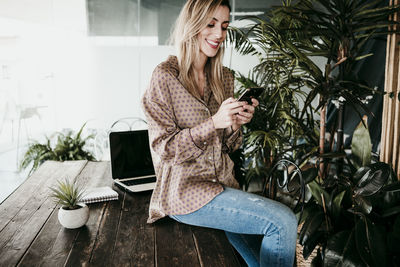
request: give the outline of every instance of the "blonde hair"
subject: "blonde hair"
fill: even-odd
[[[175,25],[171,40],[177,49],[177,57],[180,70],[179,77],[185,88],[193,95],[201,99],[197,82],[196,84],[195,74],[193,66],[196,59],[199,58],[200,48],[197,37],[201,30],[205,28],[210,21],[210,15],[214,14],[217,9],[220,5],[226,6],[231,10],[229,2],[225,0],[188,0],[181,11]],[[225,100],[225,96],[223,78],[223,68],[222,61],[225,47],[221,46],[215,56],[208,59],[205,67],[205,71],[212,91],[219,105]]]

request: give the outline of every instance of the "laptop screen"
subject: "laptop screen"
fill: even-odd
[[[130,178],[155,174],[150,151],[148,134],[147,130],[136,130],[138,131],[111,132],[109,136],[110,145],[111,161],[112,177],[115,179]]]

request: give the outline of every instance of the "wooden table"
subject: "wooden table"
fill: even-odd
[[[78,229],[70,230],[64,228],[59,224],[57,216],[59,208],[49,196],[49,186],[54,185],[57,180],[66,178],[74,179],[90,187],[112,185],[109,162],[97,162],[77,161],[63,162],[47,161],[12,194],[0,205],[0,266],[135,266],[241,266],[231,246],[222,231],[184,225],[175,222],[170,219],[163,219],[153,224],[146,224],[150,193],[129,194],[113,187],[119,194],[119,200],[89,204],[90,212],[89,220],[85,226]]]

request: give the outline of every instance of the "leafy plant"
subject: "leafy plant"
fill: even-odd
[[[50,196],[54,199],[56,203],[62,205],[64,209],[66,209],[71,210],[81,208],[78,204],[82,198],[84,193],[84,191],[82,187],[78,186],[76,182],[71,182],[67,179],[63,180],[65,181],[57,181],[57,186],[53,187],[49,187],[52,192]]]
[[[298,119],[301,113],[300,104],[305,95],[301,90],[300,85],[295,88],[280,84],[279,80],[281,77],[283,69],[271,66],[272,77],[265,79],[259,76],[263,73],[255,70],[251,78],[240,75],[236,75],[237,79],[240,83],[240,90],[253,86],[263,86],[265,89],[262,95],[258,98],[260,104],[251,122],[243,126],[244,138],[243,150],[245,162],[245,185],[247,186],[252,179],[256,179],[262,177],[267,177],[269,170],[280,158],[290,156],[297,156],[301,154],[306,154],[313,146],[317,146],[318,142],[316,126],[315,122],[311,113],[305,120]]]
[[[367,160],[359,160],[371,157],[371,149],[369,152],[360,150],[359,147],[368,147],[370,142],[368,129],[364,130],[365,126],[361,121],[356,130],[358,136],[353,137],[352,144],[352,160],[347,159],[345,171],[338,178],[334,172],[324,181],[318,177],[307,185],[308,189],[312,196],[304,207],[303,224],[298,240],[303,247],[303,255],[306,259],[318,244],[318,256],[313,260],[316,266],[375,266],[379,265],[386,266],[400,266],[400,247],[395,243],[400,241],[399,225],[400,221],[400,183],[390,165],[382,162],[371,163]],[[359,169],[352,165],[351,161],[361,164]]]
[[[369,40],[381,37],[400,30],[391,27],[399,23],[390,17],[399,10],[399,6],[381,6],[382,1],[346,0],[305,0],[293,2],[288,0],[283,2],[282,6],[272,8],[265,19],[253,17],[254,25],[245,29],[232,29],[229,33],[229,39],[240,53],[254,55],[260,59],[260,63],[255,67],[258,76],[264,84],[272,84],[277,88],[283,88],[295,94],[295,89],[301,87],[301,91],[305,92],[305,99],[300,114],[296,116],[296,120],[301,125],[312,126],[312,101],[319,96],[319,103],[315,110],[320,112],[320,134],[319,151],[321,155],[320,159],[325,160],[325,126],[327,104],[335,101],[339,102],[339,109],[343,110],[344,103],[349,104],[361,116],[360,109],[370,113],[363,101],[370,95],[379,92],[358,76],[356,64],[373,54],[364,52],[364,48]],[[337,151],[342,152],[342,131],[338,131]],[[324,58],[325,65],[322,70],[315,62],[315,57]],[[321,174],[327,173],[326,165],[320,164],[320,170]],[[338,117],[338,125],[343,125],[342,117]],[[311,146],[308,153],[315,149]],[[312,131],[315,127],[307,127]],[[272,135],[272,131],[267,132]]]
[[[360,123],[353,136],[352,153],[349,157],[342,149],[343,116],[337,115],[337,136],[336,151],[333,151],[334,139],[327,141],[325,137],[326,108],[329,103],[337,103],[341,115],[345,104],[350,106],[361,116],[361,111],[371,114],[364,102],[371,95],[379,91],[358,76],[357,64],[373,54],[364,51],[370,40],[399,32],[398,22],[393,20],[393,15],[400,10],[400,5],[387,6],[387,1],[341,0],[312,0],[292,1],[287,0],[279,7],[272,8],[266,18],[252,17],[254,23],[251,27],[243,29],[232,29],[229,33],[229,39],[240,53],[257,56],[260,62],[246,79],[240,78],[246,86],[252,83],[268,88],[258,111],[260,118],[254,117],[246,132],[244,153],[249,153],[246,159],[248,166],[253,169],[254,177],[259,176],[267,177],[271,160],[277,160],[281,157],[290,157],[298,166],[309,168],[303,176],[307,182],[308,194],[302,218],[304,223],[299,236],[300,243],[304,246],[303,254],[306,259],[318,244],[318,252],[312,263],[317,266],[400,266],[400,236],[398,228],[400,223],[400,184],[390,165],[380,162],[372,162],[371,143],[368,130],[361,128],[367,123]],[[315,123],[312,112],[320,112],[319,143],[315,136]],[[315,60],[316,56],[324,60],[324,66],[320,69]],[[290,98],[296,95],[302,100],[300,106]],[[289,104],[292,109],[284,109],[290,117],[278,111]],[[313,107],[312,102],[319,97],[319,105]],[[270,98],[277,95],[281,98]]]
[[[57,142],[53,149],[50,138],[46,137],[46,142],[42,144],[37,141],[34,141],[28,145],[28,148],[20,164],[20,169],[24,169],[28,167],[32,162],[34,164],[29,172],[29,175],[38,168],[41,164],[47,160],[63,161],[70,160],[95,160],[94,156],[88,151],[84,149],[85,145],[88,140],[93,138],[93,135],[90,135],[85,138],[81,138],[82,131],[86,123],[81,128],[75,136],[71,130],[64,134],[60,132],[56,133],[57,137]]]

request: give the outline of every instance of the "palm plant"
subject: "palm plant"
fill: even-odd
[[[284,156],[297,157],[301,154],[306,154],[312,147],[317,145],[316,125],[310,110],[306,119],[298,119],[301,113],[300,102],[304,101],[305,95],[301,90],[301,83],[295,86],[287,84],[281,84],[281,79],[285,79],[284,75],[293,75],[294,69],[284,68],[284,62],[278,62],[281,64],[270,64],[267,78],[263,76],[265,70],[261,71],[256,69],[247,78],[237,73],[236,77],[240,84],[240,88],[238,94],[244,89],[254,86],[261,86],[265,88],[263,93],[258,99],[260,104],[251,122],[243,127],[243,131],[245,135],[243,149],[237,153],[244,153],[243,159],[246,159],[243,170],[245,169],[245,175],[236,175],[236,177],[244,176],[243,184],[247,188],[251,180],[255,180],[267,177],[270,167],[274,165],[278,159]],[[240,165],[237,161],[234,165]]]
[[[343,103],[347,103],[361,116],[360,109],[370,112],[363,101],[369,96],[377,91],[358,77],[355,66],[360,61],[373,54],[364,54],[363,49],[369,40],[383,36],[396,31],[392,26],[397,24],[390,16],[399,10],[399,6],[387,6],[379,7],[382,1],[346,0],[302,0],[293,4],[289,1],[284,1],[282,6],[273,8],[265,20],[257,17],[252,18],[256,23],[248,29],[233,29],[230,33],[230,37],[239,53],[257,55],[260,59],[260,64],[256,67],[264,81],[269,81],[271,66],[283,64],[282,68],[287,68],[279,83],[288,87],[301,85],[307,93],[302,111],[298,119],[302,120],[308,115],[312,101],[319,96],[319,105],[314,109],[320,112],[320,134],[319,149],[320,154],[325,153],[325,124],[327,104],[333,101],[340,101],[339,109],[343,110]],[[322,71],[313,60],[314,57],[323,57],[327,63]],[[342,146],[342,132],[339,128],[336,148],[341,152]],[[325,166],[321,164],[321,174],[326,173]],[[338,125],[342,125],[342,118],[339,117]]]
[[[57,133],[57,142],[54,148],[52,147],[50,138],[46,136],[46,142],[43,144],[37,141],[33,141],[28,147],[20,164],[20,170],[28,167],[32,163],[33,163],[32,167],[29,172],[29,175],[39,167],[43,163],[47,160],[63,161],[70,160],[95,160],[94,156],[88,151],[85,150],[85,146],[87,141],[93,138],[93,135],[90,135],[84,138],[81,137],[84,126],[85,128],[86,122],[75,135],[71,130],[66,133]]]
[[[339,114],[343,114],[344,103],[352,108],[362,117],[361,110],[372,115],[363,101],[378,91],[358,76],[356,64],[373,54],[364,52],[364,48],[371,39],[384,37],[389,33],[400,32],[391,16],[400,10],[399,6],[382,6],[382,1],[346,0],[304,0],[296,2],[284,1],[282,6],[273,8],[267,15],[267,19],[252,17],[254,25],[245,29],[231,29],[229,34],[230,40],[240,53],[254,55],[261,60],[254,70],[257,84],[269,88],[286,88],[296,94],[297,89],[305,94],[303,106],[292,113],[295,119],[299,136],[294,137],[280,131],[279,139],[283,136],[296,141],[283,143],[294,153],[290,154],[302,168],[314,156],[321,161],[320,167],[308,169],[304,175],[309,193],[304,210],[303,225],[300,236],[300,242],[304,246],[303,255],[307,258],[318,244],[318,254],[313,263],[317,266],[359,266],[384,264],[395,266],[400,265],[398,244],[400,237],[398,230],[400,219],[398,202],[400,197],[400,186],[390,166],[379,162],[371,164],[371,154],[368,130],[359,130],[367,124],[362,122],[353,138],[352,155],[348,157],[342,150],[342,130],[343,120],[341,116],[337,116],[339,126],[335,153],[326,150],[325,130],[326,108],[329,103],[338,102]],[[250,124],[246,138],[247,146],[257,151],[263,151],[270,143],[260,141],[259,135]],[[314,120],[312,111],[320,112],[319,144],[314,137],[308,137],[313,131]],[[340,159],[336,169],[328,169],[324,162],[334,157]],[[281,123],[270,128],[263,126],[267,134],[280,129],[278,125],[285,125]],[[324,59],[325,66],[321,69],[315,62],[315,56]],[[304,140],[303,149],[296,156],[298,140]],[[315,108],[310,104],[319,96],[319,103]],[[268,124],[271,117],[267,120],[260,120],[259,125]],[[274,111],[273,106],[268,110],[262,109],[263,113]],[[271,99],[268,104],[280,103]],[[302,139],[301,134],[309,134]],[[284,153],[276,156],[288,156]],[[272,154],[264,154],[265,158]],[[257,163],[263,164],[265,160]]]

